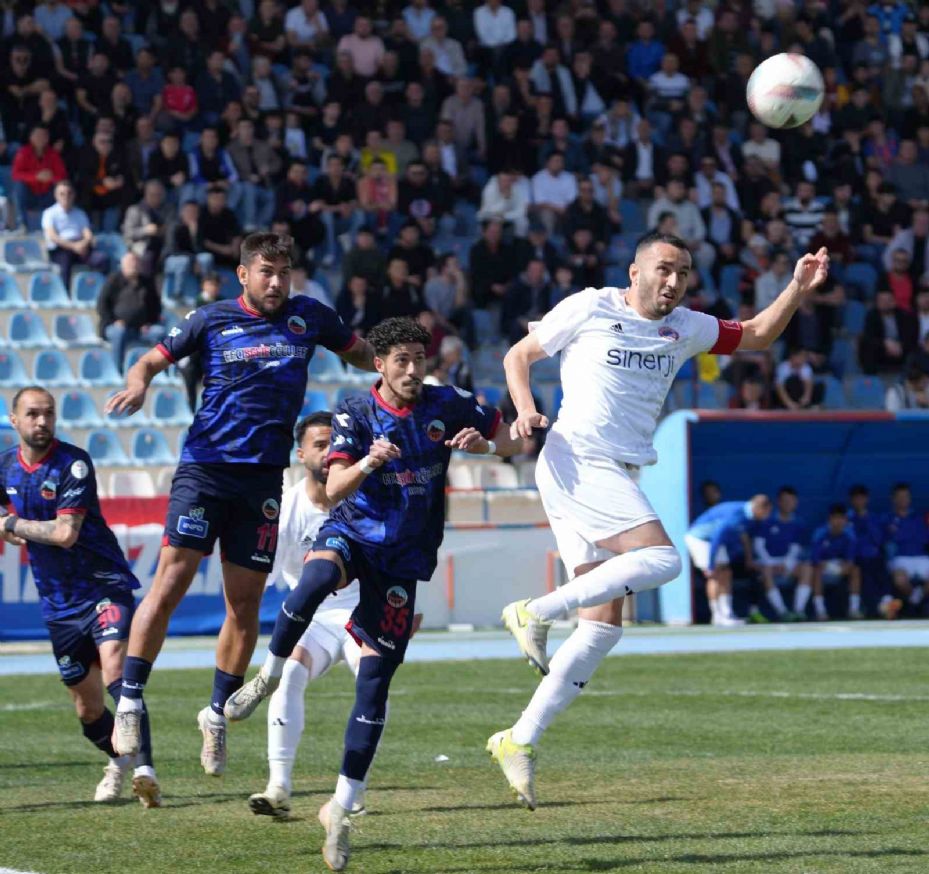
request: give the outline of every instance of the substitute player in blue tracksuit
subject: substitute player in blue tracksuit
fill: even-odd
[[[291,237],[257,232],[243,241],[237,274],[243,294],[235,300],[214,302],[194,311],[157,346],[128,371],[126,389],[114,395],[106,410],[132,413],[141,408],[150,381],[172,363],[197,351],[205,374],[202,402],[187,436],[172,484],[162,550],[151,589],[142,601],[133,621],[113,744],[122,753],[134,753],[139,748],[143,690],[166,635],[169,617],[189,588],[203,558],[220,540],[226,617],[218,639],[212,700],[197,716],[203,739],[201,763],[208,774],[223,774],[226,762],[226,722],[222,709],[230,693],[240,687],[257,638],[259,604],[274,560],[284,471],[289,464],[293,428],[303,403],[310,361],[317,345],[325,345],[353,365],[373,371],[373,354],[367,342],[354,336],[333,310],[306,296],[290,297]]]
[[[884,519],[885,546],[888,554],[888,565],[892,578],[893,587],[900,598],[904,599],[910,612],[918,614],[922,611],[929,584],[929,527],[925,514],[912,509],[912,495],[908,483],[897,483],[891,491],[892,510]]]
[[[861,572],[855,561],[856,553],[855,535],[848,520],[847,509],[844,504],[834,504],[829,511],[827,524],[814,531],[811,543],[810,557],[812,568],[812,578],[814,613],[817,621],[825,621],[829,619],[825,604],[824,585],[834,585],[846,579],[848,586],[848,608],[847,615],[849,619],[862,619],[861,604]]]
[[[93,463],[84,449],[55,440],[55,400],[49,392],[38,385],[19,390],[12,400],[10,420],[19,437],[19,445],[0,455],[0,498],[3,540],[12,547],[25,544],[62,682],[69,689],[85,737],[110,758],[95,792],[95,801],[113,801],[120,797],[126,777],[133,772],[133,791],[145,807],[160,807],[160,792],[153,765],[147,715],[143,713],[140,723],[142,739],[138,756],[119,756],[110,742],[115,719],[104,703],[104,686],[118,702],[126,643],[135,606],[133,590],[140,588],[113,534],[101,514]]]
[[[345,734],[345,750],[335,794],[319,814],[327,833],[322,855],[330,869],[342,870],[348,862],[348,818],[369,768],[383,728],[389,684],[404,655],[411,634],[418,581],[431,579],[444,533],[446,475],[453,447],[478,454],[511,455],[521,451],[522,440],[513,438],[496,409],[480,405],[471,394],[457,388],[424,385],[425,351],[430,339],[428,332],[410,319],[391,318],[376,326],[367,336],[377,354],[375,361],[381,379],[367,396],[348,398],[337,407],[333,419],[327,495],[331,501],[341,501],[321,528],[306,561],[299,586],[286,598],[277,620],[267,659],[256,677],[228,699],[225,713],[231,719],[245,719],[276,687],[288,656],[325,598],[354,577],[360,581],[360,599],[348,626],[363,648],[356,681],[356,699]]]

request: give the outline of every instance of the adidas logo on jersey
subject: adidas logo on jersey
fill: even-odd
[[[617,322],[610,326],[610,330],[616,333],[623,333],[623,329],[621,323]]]

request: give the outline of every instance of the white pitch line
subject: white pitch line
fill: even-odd
[[[37,872],[33,872],[21,871],[17,869],[13,869],[4,867],[0,867],[0,874],[37,874]]]
[[[45,701],[36,701],[34,702],[15,703],[0,705],[0,712],[15,712],[49,709],[57,709],[59,702]],[[0,874],[3,874],[8,870],[0,868]]]

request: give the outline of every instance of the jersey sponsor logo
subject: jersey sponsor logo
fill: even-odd
[[[73,477],[80,480],[86,478],[89,472],[88,464],[81,460],[77,460],[72,463],[70,470]]]
[[[275,499],[269,498],[264,501],[262,505],[262,514],[269,520],[274,520],[278,518],[280,510],[280,505]]]
[[[293,315],[288,318],[287,325],[288,330],[293,334],[297,336],[301,336],[305,334],[307,329],[306,322],[301,316]]]
[[[55,500],[57,493],[57,483],[50,480],[45,480],[40,487],[40,495],[43,499],[50,500]]]
[[[76,679],[84,674],[84,667],[79,663],[74,663],[69,656],[65,655],[58,659],[58,666],[61,677],[66,680],[71,679]]]
[[[84,494],[85,490],[84,486],[79,488],[73,488],[68,490],[62,495],[62,499],[66,500],[79,497]]]
[[[11,486],[6,488],[6,494],[10,495],[14,495],[18,494],[17,490],[16,488]]]
[[[674,372],[675,356],[668,354],[645,353],[640,351],[612,348],[607,351],[607,364],[620,367],[629,370],[638,370],[655,371],[664,377],[668,377]]]
[[[189,515],[184,515],[179,517],[176,525],[176,529],[179,534],[198,538],[206,538],[209,528],[209,523],[203,519],[205,511],[203,507],[194,507],[189,511]]]
[[[445,434],[446,428],[445,423],[440,420],[437,419],[433,420],[427,425],[426,432],[430,440],[437,442],[441,440]]]
[[[228,336],[232,336],[245,333],[244,332],[243,328],[239,326],[234,326],[224,330],[220,332],[220,336],[226,337]]]
[[[673,341],[678,341],[680,337],[679,333],[673,328],[669,326],[663,326],[658,329],[658,336]]]
[[[413,470],[397,471],[399,472],[388,471],[380,474],[381,481],[386,485],[410,486],[415,484],[422,485],[427,484],[436,477],[442,475],[445,467],[441,462],[429,467]]]
[[[388,589],[386,596],[387,603],[396,608],[400,608],[406,605],[409,599],[407,591],[401,586],[395,585]]]
[[[609,329],[616,333],[623,333],[623,329],[621,324],[622,323],[618,322],[611,325]]]
[[[262,344],[255,346],[223,350],[223,362],[228,363],[256,360],[293,358],[306,359],[309,351],[306,347],[291,344],[276,343],[272,344]]]

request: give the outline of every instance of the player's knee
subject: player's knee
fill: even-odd
[[[82,696],[75,696],[74,703],[76,715],[83,724],[90,724],[96,722],[103,714],[105,708],[102,701],[95,698],[89,698]]]
[[[638,552],[647,564],[650,573],[656,581],[656,585],[661,585],[678,577],[682,570],[683,564],[679,553],[675,547],[665,545],[648,547]]]
[[[328,559],[314,558],[304,564],[298,586],[290,592],[283,604],[289,613],[295,615],[300,615],[310,603],[317,604],[321,602],[323,598],[337,589],[343,578],[343,571],[341,565],[334,561]]]

